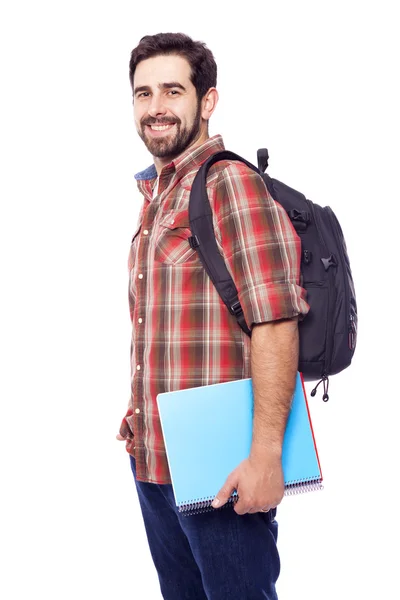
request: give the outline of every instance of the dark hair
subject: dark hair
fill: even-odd
[[[212,53],[203,42],[194,41],[187,35],[180,33],[160,33],[152,36],[148,35],[142,38],[137,47],[132,50],[129,66],[129,77],[132,88],[135,70],[140,61],[157,56],[175,54],[183,57],[189,62],[191,69],[191,81],[196,89],[198,99],[201,100],[210,87],[216,87],[217,77],[217,66]]]

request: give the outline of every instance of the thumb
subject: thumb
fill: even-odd
[[[116,436],[116,439],[120,441],[124,441],[126,439],[124,438],[118,433]]]
[[[236,488],[238,484],[238,479],[234,470],[229,476],[220,490],[215,497],[211,505],[214,508],[218,508],[223,506],[227,502],[230,497],[232,493]]]

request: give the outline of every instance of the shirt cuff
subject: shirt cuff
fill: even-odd
[[[275,282],[251,287],[239,293],[239,300],[241,304],[246,322],[251,331],[253,324],[255,324],[290,318],[298,316],[301,322],[309,310],[309,306],[306,301],[306,290],[295,283],[287,282]]]

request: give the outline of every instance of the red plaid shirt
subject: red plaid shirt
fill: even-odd
[[[224,148],[221,136],[217,135],[198,147],[186,151],[161,170],[157,196],[152,191],[157,175],[154,165],[135,176],[144,199],[129,253],[129,302],[132,325],[131,358],[131,394],[127,411],[120,428],[120,433],[126,440],[126,450],[136,458],[137,478],[141,481],[166,484],[171,482],[156,400],[158,393],[250,377],[250,339],[240,328],[234,316],[230,314],[205,271],[195,250],[190,247],[188,239],[191,235],[188,216],[188,207],[191,185],[200,165],[212,154]],[[222,161],[210,168],[207,184],[218,247],[238,290],[238,296],[248,325],[307,314],[309,307],[305,300],[305,291],[300,285],[300,241],[284,209],[271,198],[261,177],[245,165],[236,161]]]

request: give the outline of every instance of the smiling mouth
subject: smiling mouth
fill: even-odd
[[[158,125],[155,124],[151,125],[146,125],[153,131],[166,131],[172,128],[175,124],[176,123],[168,123],[170,124]]]

